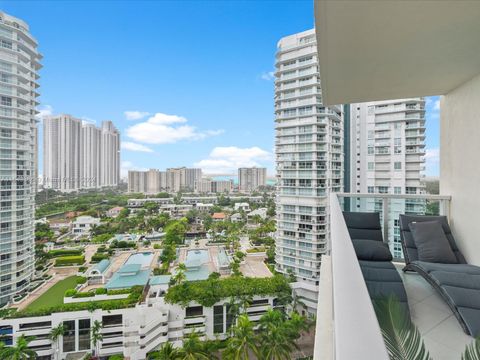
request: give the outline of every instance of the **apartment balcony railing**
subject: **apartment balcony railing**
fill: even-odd
[[[392,208],[399,209],[395,205],[400,202],[421,204],[427,204],[421,209],[426,209],[436,215],[449,215],[450,196],[427,195],[359,194],[347,194],[340,193],[331,195],[330,200],[331,219],[330,226],[331,241],[327,252],[322,258],[320,277],[314,359],[361,360],[389,359],[375,312],[350,237],[342,212],[343,210],[354,211],[370,211],[352,206],[352,201],[370,200],[372,205],[381,203],[381,207],[375,207],[380,211],[383,224],[384,240],[388,241],[390,237],[389,230],[389,221],[391,212]],[[426,206],[429,204],[439,204],[434,206]]]

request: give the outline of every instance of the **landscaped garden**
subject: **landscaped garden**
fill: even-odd
[[[58,305],[62,305],[64,296],[66,290],[69,289],[75,288],[79,280],[84,278],[77,276],[72,276],[60,281],[54,285],[29,305],[27,309],[30,311],[38,310],[42,308],[51,307]]]

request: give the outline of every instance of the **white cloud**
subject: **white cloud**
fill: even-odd
[[[175,143],[182,140],[200,140],[212,136],[216,136],[224,132],[221,130],[213,130],[199,131],[196,127],[186,124],[188,120],[183,117],[175,115],[170,115],[161,113],[157,113],[145,121],[134,125],[126,129],[127,136],[139,142],[150,144],[168,144]]]
[[[436,110],[440,110],[440,100],[436,100],[433,107],[435,111]]]
[[[438,175],[440,159],[440,153],[439,148],[432,148],[430,149],[426,149],[425,160],[425,165],[426,171],[425,171],[427,175]]]
[[[82,123],[83,125],[90,124],[96,125],[97,121],[93,119],[86,116],[82,116],[80,119],[82,120]]]
[[[141,152],[153,152],[153,150],[146,146],[132,142],[127,142],[123,141],[125,142],[121,142],[121,148],[124,150],[134,151]]]
[[[41,120],[45,117],[53,115],[53,107],[50,105],[42,105],[37,108],[37,109],[39,112],[36,116],[37,119]]]
[[[236,172],[239,167],[254,167],[252,166],[260,167],[272,163],[273,157],[271,153],[258,147],[245,148],[241,148],[233,146],[229,147],[215,147],[210,153],[208,158],[195,163],[194,166],[202,168],[205,173],[212,174],[224,174]]]
[[[434,164],[438,164],[440,160],[440,153],[439,148],[433,148],[431,149],[426,149],[425,160],[428,167],[428,164],[432,165]]]
[[[150,115],[148,112],[136,111],[124,111],[124,114],[127,120],[138,120]]]
[[[263,80],[270,81],[274,79],[274,71],[269,71],[271,72],[263,72],[260,76],[261,79]]]
[[[121,178],[128,177],[128,171],[130,170],[145,171],[148,169],[135,166],[131,161],[129,161],[126,160],[121,162]]]

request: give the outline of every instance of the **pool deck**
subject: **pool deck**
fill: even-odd
[[[264,257],[258,256],[245,256],[245,263],[240,265],[240,270],[245,277],[253,277],[258,278],[273,277],[273,275],[268,268],[264,262]]]

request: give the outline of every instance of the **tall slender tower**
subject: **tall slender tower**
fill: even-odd
[[[425,148],[425,102],[423,98],[402,99],[352,104],[350,108],[351,117],[350,130],[350,141],[351,155],[350,176],[351,192],[391,194],[420,194],[424,192]],[[393,198],[390,202],[390,211],[387,218],[388,230],[388,242],[393,255],[398,258],[402,257],[402,252],[398,219],[400,214],[425,214],[425,201],[416,199],[403,200]],[[383,205],[382,200],[351,198],[350,203],[351,209],[359,211],[379,211],[382,215]]]
[[[343,107],[339,106],[326,107],[322,105],[321,86],[314,29],[282,38],[279,42],[276,58],[275,87],[276,141],[277,188],[277,208],[276,269],[282,273],[295,275],[297,279],[296,290],[298,295],[303,297],[309,314],[314,315],[316,310],[321,257],[326,251],[329,228],[328,223],[329,216],[328,195],[333,192],[340,192],[343,188]]]
[[[81,139],[82,121],[71,116],[62,114],[60,115],[47,117],[43,119],[44,140],[43,144],[44,150],[44,187],[55,189],[66,192],[75,191],[81,187],[81,174],[82,170],[81,163]]]
[[[119,184],[120,178],[120,134],[111,121],[103,121],[101,128],[101,186],[107,187],[116,186]]]
[[[36,166],[36,122],[35,118],[38,93],[38,71],[41,67],[39,62],[42,58],[37,49],[37,41],[30,35],[28,24],[17,18],[0,12],[0,175],[0,307],[8,302],[13,295],[26,288],[34,272],[34,198]]]

